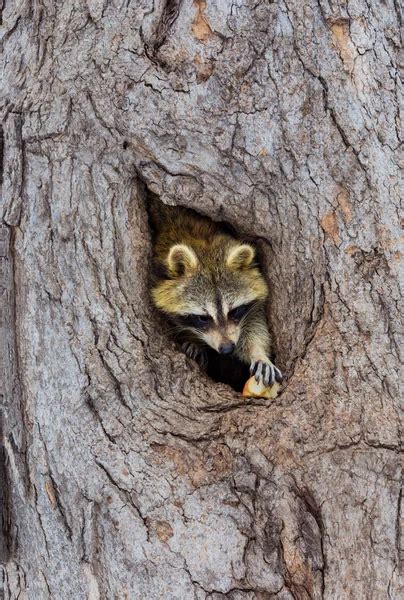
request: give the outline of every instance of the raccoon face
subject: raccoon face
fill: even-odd
[[[190,334],[222,354],[230,354],[235,348],[248,317],[260,303],[264,301],[267,295],[267,286],[258,268],[253,264],[255,252],[252,246],[233,241],[230,245],[202,253],[198,256],[190,246],[179,243],[170,249],[167,259],[168,274],[171,278],[160,283],[152,292],[156,305],[167,314],[179,329]]]
[[[221,354],[231,354],[236,346],[240,336],[244,319],[254,308],[254,302],[242,304],[227,311],[223,306],[222,299],[218,292],[216,304],[208,303],[204,312],[200,314],[194,313],[176,316],[174,320],[177,324],[190,331],[198,338]]]

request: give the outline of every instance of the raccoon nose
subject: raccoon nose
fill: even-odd
[[[220,354],[228,354],[232,353],[235,347],[235,345],[233,342],[230,342],[226,343],[220,344],[218,350]]]

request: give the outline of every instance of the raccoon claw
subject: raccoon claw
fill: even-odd
[[[194,360],[204,369],[207,365],[207,357],[206,352],[195,344],[190,342],[186,342],[181,345],[182,351],[190,358]]]
[[[265,386],[269,386],[273,385],[276,381],[281,384],[282,380],[282,373],[272,362],[268,361],[257,360],[259,361],[252,361],[250,368],[250,374],[255,376],[257,383],[262,382]]]

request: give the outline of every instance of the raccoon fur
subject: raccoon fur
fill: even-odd
[[[247,365],[257,381],[269,385],[282,380],[282,374],[269,358],[271,346],[264,306],[268,295],[268,288],[256,261],[256,252],[251,244],[245,243],[216,223],[188,209],[166,206],[158,202],[151,211],[151,221],[155,232],[154,249],[154,272],[151,293],[155,306],[166,315],[172,326],[171,331],[180,343],[184,352],[206,369],[212,350],[226,358],[230,357]]]

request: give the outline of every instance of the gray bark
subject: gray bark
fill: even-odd
[[[398,385],[399,268],[398,183],[399,88],[397,66],[399,8],[397,2],[304,0],[270,2],[251,0],[86,0],[9,0],[3,2],[4,52],[2,107],[4,149],[0,241],[0,389],[3,445],[1,469],[3,591],[4,599],[209,599],[396,599],[402,597]],[[150,239],[146,210],[148,189],[164,202],[192,207],[260,240],[272,296],[268,308],[278,365],[288,377],[281,396],[272,402],[243,399],[224,384],[214,384],[168,340],[149,299]]]

